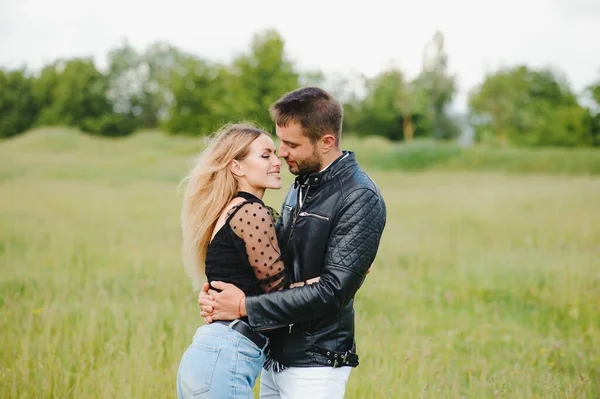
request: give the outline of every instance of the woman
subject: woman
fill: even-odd
[[[274,143],[267,133],[249,124],[226,125],[220,130],[199,158],[187,179],[188,183],[183,204],[182,223],[186,266],[197,287],[206,277],[209,282],[217,280],[234,284],[244,291],[246,296],[281,289],[286,285],[285,272],[274,227],[273,211],[262,202],[265,189],[281,189],[280,161],[276,154]],[[254,385],[264,362],[268,339],[264,334],[252,331],[243,317],[233,321],[217,322],[200,327],[194,336],[192,343],[182,357],[177,378],[178,398],[252,398]]]

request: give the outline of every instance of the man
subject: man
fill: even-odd
[[[261,398],[343,398],[351,368],[358,365],[354,336],[354,320],[353,299],[376,255],[386,219],[386,207],[378,187],[357,164],[354,153],[340,150],[340,141],[343,113],[342,105],[321,88],[307,87],[285,94],[270,109],[280,141],[279,156],[285,159],[291,172],[297,176],[284,201],[277,229],[279,242],[291,282],[297,283],[320,277],[318,282],[300,287],[247,298],[234,285],[212,281],[212,287],[222,292],[201,293],[199,300],[202,310],[201,314],[209,323],[213,320],[229,320],[247,315],[250,326],[257,331],[268,331],[271,340],[270,359],[261,375]]]

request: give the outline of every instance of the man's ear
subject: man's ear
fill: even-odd
[[[230,171],[237,177],[241,177],[245,175],[241,163],[236,160],[232,160],[229,166]]]
[[[322,144],[322,149],[324,153],[326,153],[335,148],[336,142],[334,135],[330,134],[325,134],[322,138],[321,140]]]

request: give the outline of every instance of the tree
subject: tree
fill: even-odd
[[[424,52],[422,69],[419,75],[413,83],[415,102],[419,104],[416,108],[424,107],[423,111],[426,117],[431,121],[430,125],[433,130],[430,134],[435,138],[442,139],[455,138],[459,130],[447,113],[447,107],[451,103],[456,92],[456,77],[448,72],[448,57],[445,51],[444,44],[444,35],[440,32],[436,32],[432,40],[426,46]]]
[[[593,108],[588,110],[589,114],[587,120],[587,125],[590,131],[590,135],[594,138],[592,140],[594,146],[600,146],[600,79],[587,87],[586,91],[591,97],[591,101],[594,103]]]
[[[35,92],[42,109],[39,117],[38,124],[47,125],[64,125],[82,127],[84,120],[98,117],[106,113],[111,112],[110,105],[106,96],[107,86],[106,78],[97,70],[91,59],[76,58],[65,61],[58,61],[44,69],[35,85]]]
[[[33,78],[26,76],[25,70],[5,71],[0,69],[0,138],[11,137],[23,132],[32,126],[37,116],[38,110],[38,106],[33,96]]]
[[[285,55],[285,46],[283,38],[274,30],[268,30],[254,36],[250,45],[250,52],[241,55],[234,60],[231,70],[231,74],[234,78],[231,88],[235,94],[235,98],[239,105],[244,111],[240,115],[247,119],[255,122],[265,128],[272,125],[268,110],[271,105],[282,95],[298,87],[299,77],[294,68],[292,63]]]
[[[486,77],[483,83],[471,93],[469,100],[472,115],[481,122],[476,127],[479,138],[487,132],[495,135],[499,142],[504,143],[511,142],[515,144],[532,146],[543,145],[574,146],[574,145],[591,145],[592,139],[586,126],[587,112],[580,106],[565,80],[558,72],[548,69],[533,70],[523,66],[500,70]]]
[[[178,68],[178,72],[171,77],[170,90],[173,100],[168,112],[169,116],[163,125],[170,133],[181,133],[205,135],[211,133],[221,125],[242,114],[239,103],[233,94],[231,86],[231,77],[226,67],[218,64],[211,64],[196,57],[189,56],[186,60],[181,62]]]
[[[114,136],[121,136],[129,134],[135,129],[135,122],[127,115],[114,113],[112,105],[107,97],[108,81],[106,77],[97,70],[91,59],[83,58],[77,58],[69,60],[60,60],[44,68],[33,86],[34,96],[41,109],[36,124],[41,125],[64,125],[76,127],[84,131],[95,134]]]
[[[402,72],[398,69],[393,68],[379,74],[372,79],[367,81],[367,93],[360,107],[362,115],[358,121],[359,130],[368,134],[377,134],[382,135],[392,140],[411,140],[414,134],[412,119],[412,112],[411,89]]]
[[[157,42],[150,45],[141,55],[125,41],[122,46],[112,50],[109,54],[109,98],[115,103],[115,111],[132,115],[138,120],[140,125],[149,128],[157,127],[160,123],[168,118],[168,110],[172,105],[173,97],[170,88],[173,76],[179,73],[185,73],[185,68],[182,64],[188,61],[192,56],[167,43]]]
[[[589,91],[596,104],[600,106],[600,80],[599,80],[593,84],[590,85],[587,90]]]
[[[108,55],[108,71],[107,75],[108,83],[108,87],[107,96],[113,105],[113,111],[122,114],[129,115],[136,120],[136,124],[147,127],[152,127],[156,126],[156,117],[151,115],[153,111],[143,106],[151,102],[146,98],[149,94],[145,89],[145,85],[148,78],[148,67],[143,60],[142,56],[132,47],[125,41],[122,46],[111,50]]]

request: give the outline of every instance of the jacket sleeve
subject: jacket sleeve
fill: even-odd
[[[337,214],[329,241],[319,282],[302,287],[246,298],[246,306],[250,325],[257,330],[279,327],[316,318],[339,311],[352,299],[365,278],[367,270],[375,258],[386,220],[386,209],[384,201],[379,194],[370,189],[360,189],[350,193],[343,201],[341,208]]]

